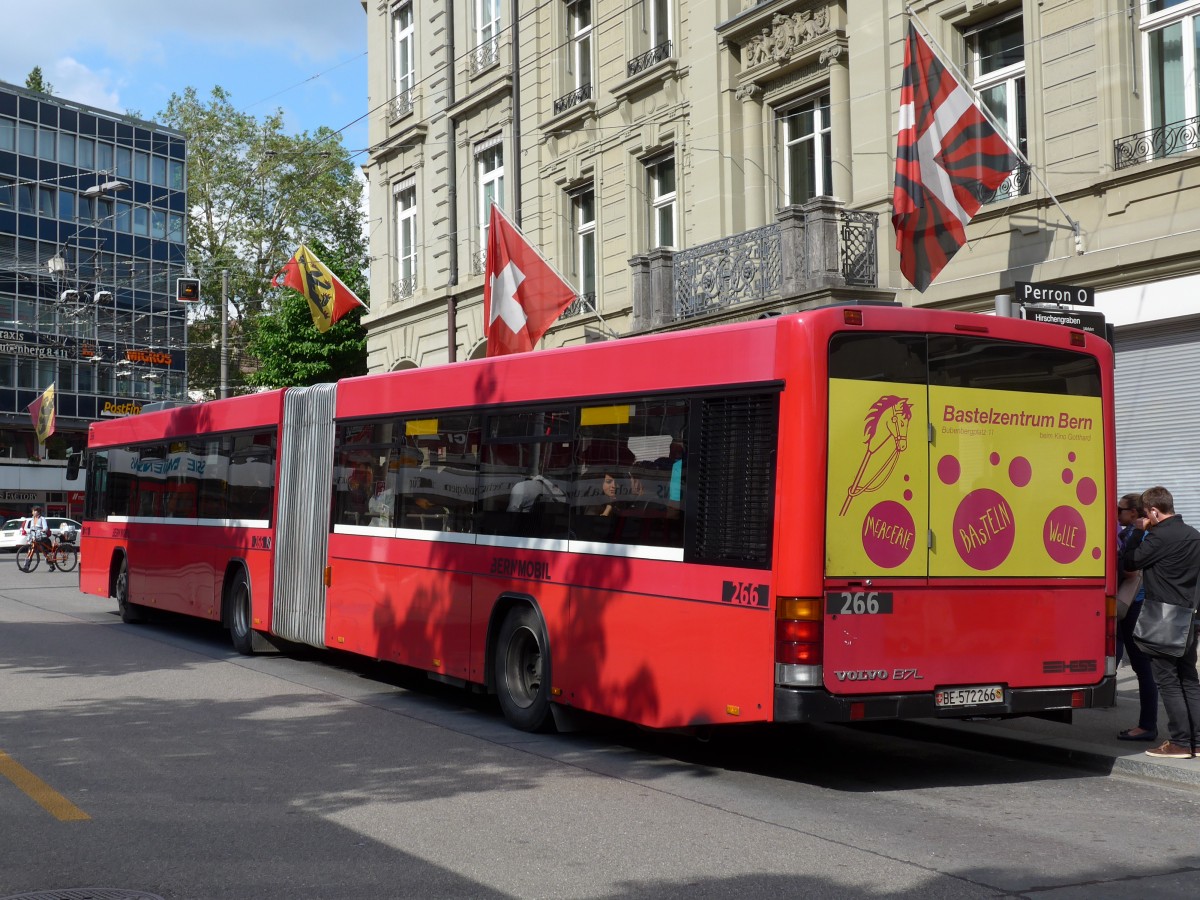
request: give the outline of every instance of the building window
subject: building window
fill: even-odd
[[[0,176],[0,208],[12,208],[14,204],[14,191],[15,181],[11,178]]]
[[[410,296],[414,291],[417,272],[417,203],[415,179],[411,178],[396,185],[394,189],[397,243],[397,292],[400,297]]]
[[[37,130],[35,126],[29,123],[22,122],[19,125],[19,154],[27,156],[32,156],[36,154],[37,144]]]
[[[783,206],[799,204],[816,197],[832,194],[830,96],[826,94],[784,110],[780,116],[781,129]]]
[[[591,84],[592,78],[591,52],[592,30],[592,0],[568,0],[568,39],[571,46],[571,55],[570,64],[573,77],[573,87],[577,90]]]
[[[1027,147],[1023,20],[1020,12],[987,23],[965,34],[972,85],[983,104],[1012,144],[1025,155]],[[1006,199],[1028,192],[1028,172],[1020,163],[1010,176],[989,199]]]
[[[476,0],[475,7],[477,45],[469,55],[468,66],[470,75],[474,75],[497,64],[499,60],[499,37],[501,26],[500,0]]]
[[[42,217],[49,218],[55,218],[56,214],[56,193],[55,189],[49,187],[41,186],[38,190],[39,213]]]
[[[667,44],[671,41],[670,0],[642,0],[643,30],[646,36],[646,49],[653,49]]]
[[[675,161],[673,155],[656,159],[647,164],[647,169],[650,203],[650,237],[651,247],[674,248],[677,228],[676,217],[676,184]]]
[[[1187,128],[1171,129],[1200,117],[1200,71],[1197,67],[1200,54],[1200,3],[1195,0],[1149,0],[1145,5],[1145,14],[1142,23],[1146,51],[1144,55],[1145,78],[1148,86],[1146,94],[1147,116],[1151,128],[1187,132]],[[1189,141],[1184,133],[1163,143],[1164,155],[1196,149],[1197,145],[1195,125],[1193,120]]]
[[[46,128],[40,128],[38,135],[38,157],[44,160],[51,161],[56,160],[56,140],[54,132]]]
[[[76,164],[76,139],[74,135],[65,133],[59,133],[59,161],[72,166]]]
[[[503,187],[504,177],[503,148],[498,137],[491,141],[485,142],[486,146],[476,151],[476,166],[479,195],[479,208],[480,250],[485,253],[488,245],[488,226],[491,206],[493,202],[503,209]]]
[[[116,151],[116,173],[119,178],[129,179],[132,178],[132,152],[130,148],[117,146]]]
[[[498,40],[499,35],[501,18],[501,0],[477,0],[477,43],[481,45]]]
[[[394,94],[398,99],[413,88],[415,81],[415,33],[412,3],[404,3],[393,11],[394,50],[393,59],[394,81]]]
[[[594,188],[589,186],[576,192],[572,197],[572,215],[575,233],[575,255],[579,294],[590,299],[593,306],[596,289],[596,221]]]
[[[626,76],[632,78],[672,56],[670,7],[672,0],[641,0],[633,8],[638,19],[635,27],[638,35],[636,52],[641,53],[626,62]]]

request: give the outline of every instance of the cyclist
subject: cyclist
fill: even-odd
[[[54,571],[56,567],[53,562],[53,549],[46,520],[41,514],[40,508],[36,506],[32,508],[30,517],[27,521],[25,526],[29,539],[29,548],[27,552],[27,558],[32,558],[35,552],[35,545],[41,549],[48,562],[50,570]]]

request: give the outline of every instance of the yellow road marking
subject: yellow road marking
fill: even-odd
[[[73,821],[90,820],[90,816],[77,807],[43,781],[4,752],[0,750],[0,773],[44,809],[61,821]]]

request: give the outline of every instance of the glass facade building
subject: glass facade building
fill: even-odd
[[[88,422],[104,417],[137,414],[145,402],[187,398],[186,309],[174,301],[175,278],[186,274],[186,147],[183,135],[160,125],[0,82],[0,513],[36,501],[58,508],[51,490],[31,499],[27,482],[40,481],[13,468],[33,464],[43,473],[85,443]],[[51,384],[56,385],[57,430],[43,448],[37,441],[27,408]]]

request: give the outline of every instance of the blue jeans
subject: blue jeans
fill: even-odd
[[[1151,664],[1151,658],[1145,654],[1132,638],[1133,631],[1142,608],[1141,600],[1131,604],[1124,617],[1118,621],[1118,664],[1120,660],[1120,648],[1123,646],[1128,654],[1130,665],[1138,680],[1140,710],[1138,725],[1141,729],[1152,732],[1157,732],[1157,716],[1159,700],[1159,694]]]
[[[1194,630],[1187,650],[1181,658],[1152,657],[1151,662],[1154,675],[1168,718],[1169,737],[1172,743],[1191,749],[1200,746],[1200,678],[1197,671],[1197,636]]]

